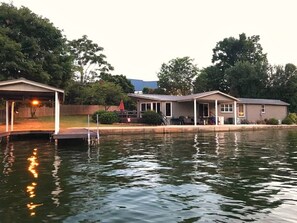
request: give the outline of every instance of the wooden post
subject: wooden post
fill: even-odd
[[[9,101],[6,101],[6,132],[10,131],[9,130]]]

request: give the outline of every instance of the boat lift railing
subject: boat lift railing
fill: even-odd
[[[99,142],[99,138],[100,137],[99,130],[99,117],[97,113],[96,120],[96,141],[97,145]],[[90,115],[88,115],[88,122],[87,135],[88,145],[90,146],[92,142],[91,140],[90,127]]]

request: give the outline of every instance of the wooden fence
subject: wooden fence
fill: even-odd
[[[101,105],[61,105],[60,110],[60,114],[64,116],[71,115],[85,115],[92,114],[96,111],[101,110],[105,110],[105,107]],[[46,107],[44,106],[36,109],[36,115],[37,117],[50,116],[54,116],[54,107]],[[27,118],[31,117],[30,107],[21,107],[16,110],[16,117],[22,117]],[[5,110],[0,110],[0,118],[2,122],[5,121]],[[107,111],[119,111],[118,106],[109,106]]]

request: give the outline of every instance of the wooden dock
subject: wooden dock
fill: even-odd
[[[55,141],[59,140],[76,139],[82,139],[86,140],[91,141],[97,140],[98,136],[97,134],[97,130],[89,130],[85,128],[78,128],[76,129],[66,129],[60,130],[59,134],[54,134],[54,130],[26,130],[16,131],[0,132],[0,142],[1,142],[3,138],[6,142],[6,140],[21,136],[22,137],[29,137],[36,138],[40,136],[47,136],[51,139],[54,139]]]
[[[97,131],[95,130],[89,130],[85,128],[80,128],[76,129],[66,129],[60,130],[58,134],[53,134],[53,139],[88,139],[90,136],[90,139],[97,139]]]

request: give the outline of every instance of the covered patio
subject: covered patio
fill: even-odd
[[[195,126],[199,124],[210,124],[208,120],[213,119],[213,123],[212,124],[216,125],[220,124],[224,124],[224,120],[228,119],[233,120],[232,124],[237,125],[237,105],[238,99],[227,94],[223,93],[219,91],[211,91],[183,96],[162,95],[140,94],[129,94],[130,97],[136,99],[137,103],[137,109],[138,117],[141,117],[142,112],[149,110],[153,110],[164,115],[170,122],[169,123],[173,124],[173,121],[181,118],[182,117],[186,118],[186,120],[191,120],[187,124],[191,123]]]

